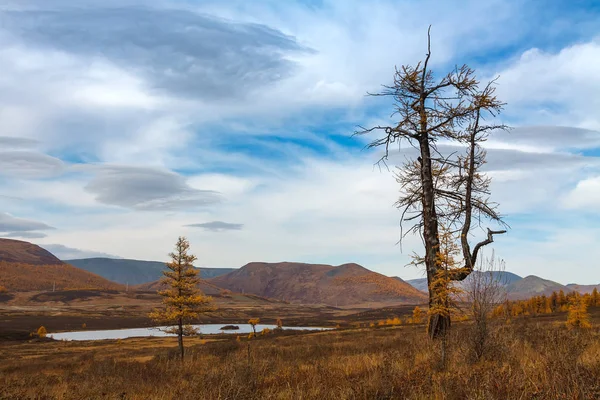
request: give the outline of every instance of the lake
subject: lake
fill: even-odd
[[[119,339],[124,339],[134,337],[162,337],[175,336],[177,335],[165,333],[162,329],[167,327],[138,328],[111,330],[79,331],[55,333],[48,333],[47,336],[56,340],[71,340],[75,341],[90,340]],[[199,330],[200,334],[217,334],[221,333],[232,334],[247,334],[253,331],[250,324],[232,324],[240,327],[236,330],[221,330],[222,327],[229,324],[201,324],[203,325],[192,325]],[[309,327],[284,327],[285,330],[328,330],[333,328]],[[265,328],[274,329],[277,325],[258,324],[256,327],[257,334]]]

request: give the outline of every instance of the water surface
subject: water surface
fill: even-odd
[[[163,326],[161,327],[124,329],[112,330],[80,331],[54,333],[49,333],[47,336],[57,340],[72,340],[76,341],[87,340],[120,339],[124,339],[134,337],[162,337],[175,336],[177,335],[165,333],[163,329],[167,328]],[[221,330],[222,327],[231,324],[202,324],[193,326],[198,329],[200,334],[216,334],[220,333],[235,334],[247,334],[253,330],[250,324],[233,324],[240,328],[236,330]],[[284,327],[285,330],[327,330],[332,328],[310,327]],[[259,332],[265,328],[274,329],[277,325],[258,324],[255,331]]]

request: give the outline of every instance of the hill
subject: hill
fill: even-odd
[[[514,300],[527,299],[535,296],[544,295],[549,296],[555,291],[557,292],[562,290],[566,293],[573,291],[574,290],[556,282],[544,279],[534,275],[530,275],[507,286],[506,288],[509,299]]]
[[[130,259],[93,258],[66,260],[64,261],[78,268],[94,273],[109,280],[123,284],[136,285],[157,281],[162,275],[162,271],[165,270],[165,263],[156,261],[146,261]],[[200,276],[204,279],[211,278],[228,273],[234,270],[233,268],[200,268]]]
[[[418,279],[414,279],[406,280],[406,282],[418,290],[422,292],[427,293],[428,291],[428,285],[427,278],[416,278]],[[400,280],[402,279],[398,277],[394,277],[394,279],[396,279]]]
[[[99,289],[122,290],[123,286],[119,284],[109,281],[99,276],[77,268],[67,264],[55,265],[37,265],[0,261],[0,286],[5,287],[9,291],[55,290],[74,289]]]
[[[371,271],[357,264],[345,264],[338,266],[287,262],[275,263],[252,262],[228,274],[217,277],[209,280],[216,286],[236,292],[256,294],[260,296],[307,304],[323,304],[335,306],[363,305],[367,306],[387,304],[411,304],[420,303],[426,300],[425,295],[403,281],[385,276]]]
[[[599,291],[600,291],[600,284],[596,285],[587,285],[571,284],[567,284],[566,287],[581,294],[591,293],[595,289]]]
[[[63,262],[48,251],[38,246],[28,242],[17,240],[0,238],[0,261],[11,263],[21,263],[31,265],[63,265]]]
[[[99,276],[64,263],[48,251],[38,246],[28,242],[8,239],[0,239],[0,285],[11,291],[78,289],[101,289],[120,290],[122,286]]]
[[[505,287],[518,281],[523,278],[513,273],[506,271],[491,271],[494,280],[495,280],[501,285]],[[427,278],[419,278],[405,281],[417,289],[423,292],[427,293],[428,289],[427,282]],[[470,275],[463,281],[457,282],[457,287],[464,289],[468,288],[470,282],[472,282],[474,276],[483,273],[479,271],[475,271]],[[395,277],[397,279],[401,278]]]
[[[158,279],[154,281],[145,283],[134,286],[132,289],[139,291],[143,291],[154,292],[165,289],[168,287]],[[211,296],[219,295],[227,291],[215,285],[204,280],[201,280],[197,287],[205,294]]]

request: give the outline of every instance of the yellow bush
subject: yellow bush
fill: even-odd
[[[566,325],[571,329],[576,328],[590,328],[591,326],[589,319],[589,314],[587,311],[587,304],[585,298],[581,297],[575,299],[569,307]]]
[[[37,336],[41,338],[45,338],[47,334],[47,331],[45,327],[44,326],[40,326],[37,331]]]
[[[421,309],[417,306],[416,306],[413,311],[412,323],[417,324],[422,323],[423,313]]]

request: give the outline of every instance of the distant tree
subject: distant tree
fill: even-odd
[[[597,289],[598,288],[594,288],[591,294],[591,305],[596,307],[600,307],[600,294]]]
[[[501,217],[496,210],[497,205],[489,200],[490,179],[480,170],[486,161],[486,152],[481,146],[491,132],[507,128],[503,125],[485,123],[500,112],[504,104],[495,97],[495,81],[491,81],[481,88],[473,70],[465,65],[458,67],[437,82],[429,68],[431,50],[428,31],[428,48],[424,62],[414,66],[403,66],[396,70],[393,83],[375,96],[391,96],[395,102],[394,116],[399,120],[394,126],[360,127],[356,134],[383,132],[383,136],[371,142],[369,147],[385,147],[385,153],[380,161],[386,162],[391,144],[406,142],[419,153],[417,158],[409,159],[398,169],[397,180],[401,187],[401,196],[396,204],[401,211],[401,227],[406,221],[415,224],[400,236],[410,233],[420,233],[426,251],[422,261],[425,266],[429,287],[429,309],[440,310],[429,315],[428,331],[431,338],[441,338],[450,326],[450,315],[443,312],[446,304],[437,304],[445,298],[437,294],[435,285],[431,285],[440,275],[440,225],[444,226],[455,235],[453,239],[460,243],[462,254],[462,267],[448,272],[448,278],[455,281],[462,281],[473,271],[480,249],[493,242],[495,235],[506,231],[487,229],[487,237],[472,246],[469,239],[474,228],[486,219],[503,224]],[[438,145],[439,141],[454,142],[456,151],[444,154]]]
[[[40,326],[37,331],[37,336],[41,338],[45,338],[47,335],[47,331],[45,327],[44,326]]]
[[[561,289],[558,294],[557,299],[558,297],[558,302],[559,308],[563,306],[567,305],[568,301],[565,294],[563,290]]]
[[[582,296],[578,296],[574,298],[569,306],[566,325],[571,329],[576,328],[587,328],[591,327],[589,320],[589,314],[587,311],[587,305],[584,298]]]
[[[255,318],[251,319],[247,322],[251,325],[253,332],[254,336],[256,336],[256,325],[258,325],[260,321],[260,319],[258,318]]]
[[[185,237],[179,237],[175,247],[175,251],[169,254],[171,261],[166,264],[167,270],[162,272],[164,276],[161,280],[168,288],[157,292],[162,296],[163,307],[151,312],[150,316],[155,322],[173,325],[165,331],[177,334],[181,360],[184,360],[184,351],[183,336],[195,335],[197,331],[189,324],[198,318],[201,313],[214,310],[212,299],[202,294],[196,286],[199,282],[198,271],[192,266],[197,257],[188,253],[190,245]]]
[[[282,330],[283,328],[283,323],[281,319],[279,318],[277,318],[276,323],[276,329],[278,330]]]
[[[412,323],[417,324],[423,323],[422,322],[423,316],[423,313],[420,307],[416,306],[413,310],[412,317]]]

